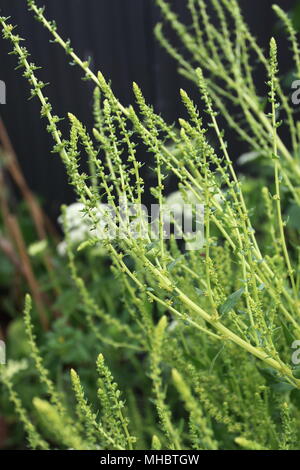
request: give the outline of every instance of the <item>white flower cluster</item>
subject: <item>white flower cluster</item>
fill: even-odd
[[[108,211],[107,206],[103,204],[99,204],[98,208],[95,211],[95,215],[98,221],[96,229],[91,220],[86,213],[83,203],[74,203],[66,208],[66,219],[65,217],[66,227],[64,227],[62,215],[58,220],[63,229],[68,231],[71,244],[75,246],[79,246],[82,243],[90,239],[98,236],[99,239],[103,238],[104,230],[107,225],[106,221],[107,211]],[[61,256],[66,256],[67,246],[66,240],[64,240],[57,246],[58,252]]]

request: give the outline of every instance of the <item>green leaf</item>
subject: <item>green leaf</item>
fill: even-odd
[[[182,255],[180,256],[176,259],[167,265],[167,269],[168,271],[172,271],[172,269],[185,257]]]
[[[284,382],[279,382],[281,383],[273,384],[272,383],[271,388],[277,393],[283,394],[288,393],[292,390],[296,389],[296,387],[291,384]]]
[[[300,207],[297,205],[295,204],[291,206],[288,211],[288,219],[287,223],[288,227],[289,227],[298,231],[300,231]]]
[[[298,367],[294,367],[292,371],[294,377],[298,379],[300,379],[300,366],[296,366]]]
[[[146,246],[147,253],[149,253],[153,251],[154,249],[158,249],[159,247],[159,241],[155,241],[153,242],[152,242],[147,245]]]
[[[205,291],[201,289],[197,288],[195,288],[196,291],[198,295],[203,296],[205,295]]]
[[[230,312],[236,305],[240,299],[243,294],[245,290],[245,288],[243,287],[229,296],[227,300],[225,301],[223,305],[219,307],[219,312],[221,316],[222,316]]]
[[[281,379],[281,377],[279,377],[278,372],[274,369],[270,367],[264,368],[258,367],[258,369],[259,371],[266,381],[267,385],[269,385],[270,386],[278,383],[279,379]]]

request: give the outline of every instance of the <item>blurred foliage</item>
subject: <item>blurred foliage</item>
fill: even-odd
[[[5,18],[0,18],[5,38],[10,40],[32,88],[31,93],[38,96],[55,142],[54,151],[60,154],[83,209],[75,217],[75,228],[67,228],[67,208],[63,209],[65,246],[50,237],[38,241],[24,207],[18,207],[18,219],[39,291],[33,293],[47,311],[45,323],[39,303],[26,296],[23,325],[20,320],[20,303],[27,286],[17,269],[6,268],[7,276],[4,288],[10,293],[6,311],[11,317],[6,329],[9,363],[1,371],[1,379],[8,393],[0,396],[0,407],[11,429],[5,447],[18,448],[27,446],[16,415],[23,422],[31,448],[122,449],[140,448],[199,449],[293,449],[299,447],[300,397],[299,370],[291,362],[291,344],[299,333],[299,228],[299,161],[295,158],[300,136],[291,110],[279,88],[277,78],[277,48],[274,38],[270,44],[270,58],[266,58],[245,25],[235,0],[213,1],[226,42],[207,16],[203,1],[198,16],[193,0],[188,2],[196,35],[191,39],[189,29],[182,25],[164,0],[158,0],[167,21],[174,27],[185,46],[195,54],[200,64],[222,77],[233,74],[229,85],[239,94],[235,101],[247,118],[235,121],[225,106],[222,113],[237,133],[249,143],[249,153],[240,158],[240,176],[236,175],[213,104],[224,105],[213,92],[217,82],[205,79],[201,68],[194,69],[163,36],[161,24],[156,30],[161,42],[197,84],[218,143],[217,150],[209,143],[198,108],[185,91],[180,91],[187,113],[187,120],[180,119],[180,133],[147,105],[141,90],[133,84],[138,110],[124,108],[100,72],[97,77],[74,53],[68,40],[59,42],[88,76],[97,82],[94,106],[95,121],[94,140],[76,117],[69,113],[71,139],[62,141],[57,127],[60,119],[52,114],[50,105],[41,91],[46,85],[35,78],[36,67],[27,61],[27,51],[19,46],[20,39]],[[103,193],[112,201],[115,193],[125,195],[128,202],[140,201],[145,182],[140,178],[135,139],[140,139],[154,157],[157,182],[151,189],[159,204],[165,201],[163,193],[165,172],[172,172],[179,178],[182,201],[192,189],[198,201],[205,205],[205,245],[199,250],[187,250],[174,239],[164,240],[163,218],[159,219],[159,240],[150,243],[145,237],[135,238],[124,229],[122,236],[103,240],[97,231],[102,220],[97,216]],[[257,95],[249,60],[249,43],[267,69],[271,114],[267,114],[268,102]],[[289,129],[294,140],[291,152],[286,148],[277,132],[277,98],[287,113]],[[39,20],[56,37],[56,23],[48,22],[33,0],[27,2]],[[84,215],[94,227],[78,250],[78,234],[85,233]],[[81,172],[78,157],[85,152],[89,163],[90,175]],[[294,33],[285,13],[277,9],[287,26],[294,44]],[[237,33],[232,40],[228,12],[235,20]],[[198,20],[203,17],[208,41],[204,41]],[[224,94],[229,101],[234,98],[230,89]],[[225,89],[217,85],[217,92],[223,97]],[[72,229],[76,231],[76,245],[72,239]],[[294,53],[300,65],[299,49]],[[181,244],[189,242],[185,233]],[[119,215],[116,222],[125,226]],[[279,146],[285,158],[279,158]],[[127,159],[122,160],[126,145]]]

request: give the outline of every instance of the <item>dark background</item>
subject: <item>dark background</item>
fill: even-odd
[[[182,86],[193,94],[193,86],[178,75],[176,71],[176,64],[159,45],[154,38],[153,29],[160,16],[154,0],[45,0],[40,4],[45,4],[47,18],[56,20],[60,32],[64,38],[71,38],[73,46],[80,57],[92,57],[94,71],[101,70],[107,78],[112,80],[114,91],[125,105],[132,101],[131,84],[134,80],[141,86],[148,100],[170,121],[174,121],[181,112],[178,90]],[[39,105],[35,100],[27,101],[29,89],[25,79],[20,77],[20,71],[15,71],[16,57],[7,55],[10,46],[1,38],[0,43],[0,79],[5,81],[7,86],[7,104],[0,107],[0,112],[7,127],[28,182],[32,189],[43,198],[50,213],[55,215],[61,203],[69,203],[72,199],[72,192],[68,185],[64,170],[58,156],[51,154],[52,143],[39,116]],[[79,117],[91,129],[92,85],[81,80],[81,71],[74,67],[70,67],[63,51],[59,46],[49,44],[49,34],[33,17],[32,13],[27,11],[25,0],[0,0],[1,15],[11,16],[11,22],[19,25],[18,33],[27,39],[26,45],[32,54],[32,60],[43,68],[38,72],[41,79],[52,84],[46,89],[56,114],[64,117],[69,110]],[[253,32],[258,38],[260,43],[266,47],[276,27],[276,18],[271,9],[272,0],[242,0],[240,3]],[[170,0],[173,7],[184,21],[190,22],[185,0]],[[287,44],[278,42],[281,61],[281,72],[289,72]],[[300,1],[283,0],[277,2],[287,11]],[[246,150],[241,143],[234,141],[232,147],[235,156]],[[259,79],[264,83],[266,78],[262,75]]]

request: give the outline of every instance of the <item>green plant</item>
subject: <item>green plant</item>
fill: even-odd
[[[103,350],[105,343],[110,345],[106,358],[126,397],[125,401],[101,354],[97,360],[98,384],[91,364],[90,380],[95,380],[87,397],[78,374],[71,370],[71,383],[62,387],[50,378],[37,345],[30,316],[31,300],[26,298],[25,321],[31,352],[44,392],[43,399],[35,397],[29,416],[13,388],[13,378],[2,367],[2,380],[27,432],[29,443],[32,448],[127,449],[135,448],[204,449],[299,449],[300,389],[299,371],[291,360],[292,344],[300,335],[299,268],[299,230],[286,224],[285,212],[291,203],[299,208],[299,128],[278,77],[277,50],[275,39],[270,41],[270,54],[266,57],[246,26],[236,0],[211,1],[220,22],[218,28],[209,20],[203,0],[188,0],[193,22],[194,35],[181,23],[165,1],[157,0],[165,17],[169,21],[192,56],[191,61],[179,54],[163,35],[161,24],[155,29],[159,40],[179,62],[181,72],[196,83],[208,122],[205,127],[199,108],[182,89],[180,94],[188,116],[179,120],[179,130],[167,123],[146,102],[138,85],[132,85],[137,105],[125,108],[115,96],[111,87],[100,72],[96,76],[75,53],[70,43],[59,36],[55,23],[47,20],[42,9],[32,0],[28,0],[29,8],[76,65],[82,68],[85,78],[95,83],[95,126],[92,137],[76,116],[69,115],[70,137],[64,139],[58,126],[61,119],[53,114],[51,105],[44,93],[45,84],[36,77],[37,67],[30,62],[28,51],[6,18],[0,17],[4,38],[11,42],[19,64],[31,86],[31,95],[40,99],[42,116],[48,123],[47,127],[55,142],[54,151],[60,155],[92,232],[78,248],[81,254],[100,247],[108,255],[115,278],[110,284],[120,293],[122,301],[117,309],[99,306],[89,286],[90,279],[82,276],[77,264],[78,254],[72,245],[65,208],[62,213],[66,232],[66,248],[71,276],[80,298],[89,328],[99,340],[99,349]],[[143,236],[133,237],[129,227],[124,221],[118,201],[121,197],[127,221],[132,206],[141,208],[144,190],[138,157],[138,145],[146,146],[155,163],[156,185],[150,190],[161,208],[165,200],[164,181],[169,173],[175,176],[184,201],[194,199],[205,206],[205,244],[203,250],[185,250],[174,237],[165,240],[163,211],[158,218],[158,239],[153,241],[150,232]],[[247,182],[240,180],[236,173],[219,119],[217,109],[250,148],[258,152],[272,169],[272,182],[267,176],[260,190],[265,227],[254,227],[251,199],[243,189]],[[265,101],[258,97],[250,54],[255,55],[264,66],[268,80]],[[300,64],[298,42],[292,24],[279,7],[274,8],[288,29],[296,65]],[[99,228],[99,205],[106,201],[114,208],[116,217],[106,220],[105,238]],[[285,117],[291,141],[285,144],[279,134],[278,112]],[[234,120],[226,105],[226,100],[232,102],[244,115],[246,127]],[[81,172],[80,160],[83,146],[91,173]],[[215,133],[218,144],[214,149],[207,138],[207,126]],[[110,230],[122,228],[120,236],[109,238]],[[74,391],[75,400],[66,392],[71,385]],[[123,356],[127,373],[121,372]],[[184,242],[189,243],[188,237],[182,233]],[[234,35],[229,31],[233,21]],[[97,399],[101,409],[96,413]],[[139,211],[140,225],[144,219]]]

